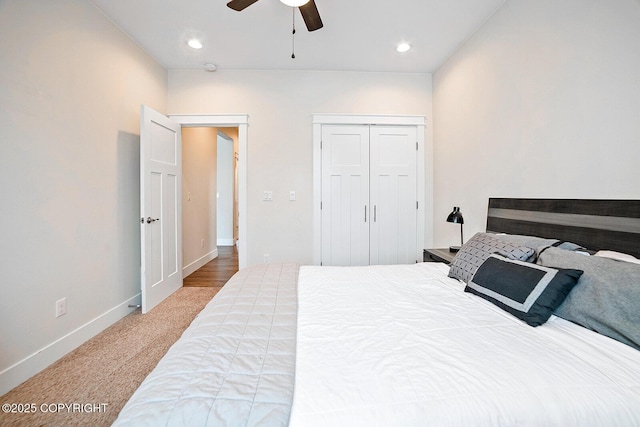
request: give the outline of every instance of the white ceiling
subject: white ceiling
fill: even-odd
[[[295,59],[291,59],[292,43],[291,35],[293,10],[277,0],[260,0],[239,13],[226,7],[227,0],[89,0],[167,69],[203,69],[205,63],[214,63],[221,69],[308,70],[338,70],[396,72],[434,72],[460,44],[473,34],[506,0],[315,0],[325,27],[312,33],[307,31],[299,11],[295,10],[296,33],[295,38]],[[193,50],[185,44],[192,37],[200,38],[205,46],[199,50]],[[395,47],[401,40],[412,45],[410,52],[402,54],[395,51]]]

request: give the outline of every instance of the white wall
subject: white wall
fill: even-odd
[[[192,128],[184,127],[182,131],[182,168],[183,172],[182,189],[182,222],[183,246],[182,251],[184,276],[188,275],[217,256],[216,233],[216,225],[217,217],[216,212],[217,202],[216,198],[217,168],[217,128],[201,127]]]
[[[364,73],[358,72],[248,71],[232,71],[222,70],[215,72],[169,70],[168,108],[170,114],[206,114],[249,113],[247,245],[249,265],[263,262],[263,254],[269,254],[272,262],[290,261],[304,263],[312,263],[312,113],[423,115],[427,117],[426,139],[429,157],[431,153],[431,74]],[[262,202],[264,190],[273,191],[273,202]],[[429,168],[426,200],[431,200],[431,172]],[[296,190],[296,202],[289,202],[289,190]],[[426,221],[432,221],[429,208]]]
[[[502,8],[435,73],[433,82],[435,185],[434,214],[435,244],[442,247],[457,243],[459,226],[444,222],[453,205],[460,206],[465,219],[465,238],[485,229],[487,198],[492,197],[611,198],[640,198],[640,2],[633,0],[508,0]]]
[[[2,198],[0,212],[0,395],[24,380],[130,311],[126,303],[135,302],[140,291],[139,218],[139,109],[142,102],[162,112],[166,109],[167,73],[90,4],[83,0],[56,0],[40,1],[6,0],[0,3],[0,182]],[[54,315],[55,301],[65,297],[67,301],[67,314],[57,319]]]

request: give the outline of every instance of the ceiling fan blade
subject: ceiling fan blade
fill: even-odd
[[[232,0],[227,3],[227,6],[232,9],[237,11],[241,11],[254,3],[258,1],[259,0]]]
[[[308,30],[309,31],[314,31],[324,27],[314,0],[310,0],[309,2],[299,7],[301,13]]]

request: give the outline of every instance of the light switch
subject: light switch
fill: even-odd
[[[296,192],[294,191],[290,191],[289,200],[291,201],[295,201],[296,199]]]
[[[263,201],[272,201],[273,199],[273,195],[272,191],[264,191],[263,196]]]

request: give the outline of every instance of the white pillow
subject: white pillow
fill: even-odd
[[[595,256],[597,256],[614,259],[616,260],[629,262],[637,264],[640,264],[640,260],[631,255],[618,252],[614,251],[604,250],[596,252]]]

